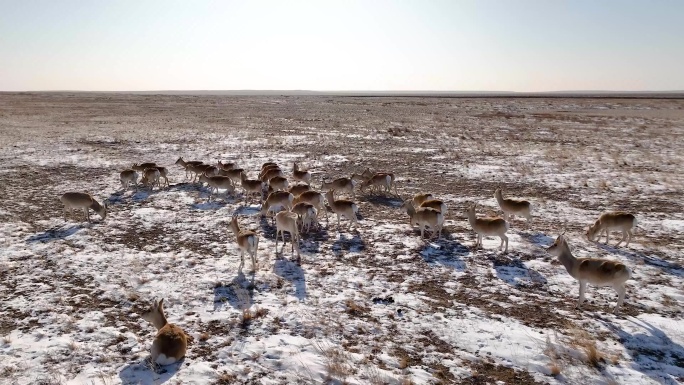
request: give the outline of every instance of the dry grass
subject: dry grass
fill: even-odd
[[[2,340],[4,345],[10,345],[12,341],[11,336],[9,335],[5,335],[7,336],[3,336]]]
[[[254,318],[254,316],[252,312],[248,309],[243,309],[242,316],[241,314],[240,321],[240,325],[243,329],[249,327],[249,326]]]
[[[210,337],[211,336],[207,333],[205,332],[200,334],[199,339],[200,342],[206,342]]]
[[[356,316],[360,316],[368,312],[370,310],[369,309],[356,302],[352,299],[348,299],[345,301],[346,309],[346,313],[352,315]]]
[[[603,354],[599,350],[597,346],[596,341],[589,333],[583,330],[577,329],[572,332],[570,342],[569,341],[570,346],[576,349],[584,354],[584,360],[587,365],[596,368],[600,368],[601,363],[605,361]]]
[[[236,375],[233,373],[223,372],[225,373],[221,373],[213,384],[214,385],[231,385],[237,383],[238,379]]]

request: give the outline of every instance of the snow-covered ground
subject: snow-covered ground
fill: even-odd
[[[674,384],[684,381],[684,265],[684,192],[684,101],[559,99],[495,99],[155,96],[64,94],[0,94],[0,346],[0,384],[168,384],[293,383],[412,384],[437,383],[496,384]],[[259,202],[221,194],[209,202],[207,189],[186,180],[184,171],[173,164],[180,155],[187,160],[235,161],[255,178],[263,161],[276,161],[289,173],[295,160],[313,172],[315,189],[323,181],[369,168],[395,172],[402,198],[423,190],[445,200],[449,207],[443,240],[424,241],[408,224],[400,199],[359,194],[354,197],[360,208],[360,227],[338,230],[333,213],[321,229],[303,236],[300,262],[282,242],[276,251],[271,220],[258,218]],[[617,297],[611,288],[589,288],[584,309],[577,310],[578,285],[544,249],[565,229],[576,255],[620,260],[633,270],[625,305],[617,317],[611,313]],[[477,202],[480,215],[499,212],[492,192],[501,185],[507,195],[530,199],[534,211],[532,224],[513,219],[508,254],[498,252],[499,238],[484,238],[484,249],[474,249],[475,237],[464,214],[467,202]],[[153,299],[165,298],[167,317],[194,338],[184,361],[155,374],[146,363],[155,329],[138,315]],[[583,233],[600,212],[611,209],[633,211],[640,224],[628,248],[589,242]],[[117,173],[135,162],[154,161],[171,169],[169,189],[122,191]],[[92,212],[93,224],[83,223],[79,212],[70,212],[65,223],[58,197],[66,191],[87,191],[110,206],[105,221]],[[227,224],[236,212],[242,226],[260,234],[257,271],[247,257],[241,271],[239,253]]]

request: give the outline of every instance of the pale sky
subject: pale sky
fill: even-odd
[[[684,0],[474,0],[356,1],[296,0],[250,1],[156,0],[0,0],[0,91],[63,90],[139,91],[144,90],[415,90],[460,91],[659,90],[684,90]]]

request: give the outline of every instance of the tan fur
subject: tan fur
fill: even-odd
[[[138,179],[139,175],[137,171],[130,169],[128,169],[120,172],[120,179],[122,186],[123,190],[127,190],[129,185],[133,184],[137,191]]]
[[[260,210],[261,216],[264,216],[270,212],[275,211],[280,209],[284,209],[289,211],[293,206],[294,196],[290,193],[286,191],[274,191],[269,195],[262,205],[261,212]]]
[[[438,199],[429,199],[422,202],[419,207],[423,208],[425,207],[434,209],[446,216],[447,208],[447,206],[442,200]]]
[[[88,222],[91,222],[89,214],[89,208],[94,211],[104,220],[107,214],[107,208],[106,203],[104,206],[87,193],[75,192],[67,192],[60,197],[60,200],[64,206],[63,211],[64,215],[64,219],[66,222],[67,209],[80,209],[84,211],[84,216]]]
[[[192,183],[195,183],[198,178],[203,174],[206,173],[210,175],[214,175],[218,174],[218,169],[214,166],[203,164],[195,165],[191,164],[187,166],[186,171],[193,175]]]
[[[424,202],[428,200],[434,199],[433,195],[429,193],[419,193],[415,195],[412,199],[414,207],[420,207],[420,205]]]
[[[271,168],[273,169],[268,169],[268,170],[261,174],[259,179],[263,182],[268,182],[271,178],[279,176],[283,176],[283,171],[279,168]]]
[[[277,166],[277,164],[273,162],[264,162],[261,167],[261,171],[263,171],[265,169],[270,166]]]
[[[393,173],[385,172],[373,172],[370,168],[366,168],[362,174],[361,175],[361,176],[364,180],[372,177],[375,175],[379,174],[386,175],[390,176],[390,187],[394,189],[395,193],[395,194],[400,195],[397,193],[396,186],[396,179],[394,174]]]
[[[323,181],[321,187],[321,191],[329,191],[334,190],[339,193],[340,192],[348,192],[354,198],[355,196],[354,191],[355,183],[351,178],[342,177],[334,180],[330,182]]]
[[[195,166],[203,164],[203,162],[199,161],[184,161],[182,157],[179,157],[175,164],[180,166],[185,169],[186,173],[186,180],[188,177],[188,175],[190,171],[187,169],[191,166]]]
[[[599,241],[603,232],[606,234],[606,244],[608,244],[610,230],[623,232],[623,238],[616,245],[617,248],[623,241],[627,240],[625,247],[628,247],[633,237],[632,229],[636,227],[637,223],[636,218],[633,214],[619,211],[617,212],[608,212],[601,214],[595,223],[589,227],[586,235],[590,241],[594,241],[598,237]]]
[[[275,217],[276,235],[276,254],[279,234],[283,240],[283,248],[285,244],[284,232],[289,232],[291,236],[291,253],[296,249],[298,258],[300,253],[299,244],[299,234],[297,226],[297,214],[289,211],[282,211],[277,213]]]
[[[153,342],[151,352],[151,360],[154,365],[167,365],[172,364],[180,360],[185,356],[187,348],[188,338],[185,332],[179,327],[166,321],[163,305],[163,298],[158,303],[155,301],[148,311],[142,314],[142,318],[151,323],[156,327],[158,331]],[[165,356],[170,360],[166,362],[157,362],[161,355]]]
[[[263,176],[263,175],[272,170],[280,170],[280,168],[278,165],[272,164],[273,165],[268,165],[264,167],[260,170],[259,176],[260,180]]]
[[[245,172],[245,170],[241,168],[234,168],[229,170],[225,169],[220,169],[219,171],[219,175],[224,176],[226,176],[230,178],[234,185],[241,183],[242,177],[242,176]]]
[[[304,170],[300,170],[298,164],[295,162],[293,165],[293,169],[292,174],[293,180],[303,182],[307,184],[310,184],[311,180],[311,175],[309,171]]]
[[[424,238],[425,229],[430,228],[433,233],[433,238],[436,233],[439,240],[441,237],[441,233],[444,221],[444,215],[437,210],[427,207],[414,208],[411,200],[407,200],[401,205],[406,211],[409,216],[411,225],[420,227],[421,234],[421,238]]]
[[[332,210],[337,216],[338,231],[340,228],[340,217],[345,217],[349,221],[347,229],[348,231],[350,229],[352,222],[358,227],[358,218],[357,220],[358,207],[353,201],[341,199],[337,201],[334,197],[335,190],[331,189],[325,195],[327,201]]]
[[[310,185],[306,184],[296,184],[292,186],[291,185],[288,191],[294,195],[296,197],[303,193],[303,192],[310,191],[311,189]]]
[[[316,208],[312,204],[305,202],[298,202],[293,205],[291,212],[298,214],[298,221],[300,226],[299,231],[304,233],[304,228],[306,225],[306,232],[309,233],[311,225],[317,223],[317,212]]]
[[[259,200],[263,200],[263,182],[260,180],[248,179],[246,173],[242,172],[241,175],[241,185],[244,191],[245,195],[250,195],[254,193],[258,194]]]
[[[256,269],[257,263],[257,255],[259,239],[258,235],[255,232],[246,230],[241,230],[238,223],[238,217],[234,215],[230,223],[230,228],[236,238],[236,242],[240,251],[241,262],[240,266],[244,266],[244,253],[247,253],[251,256],[253,269]]]
[[[525,217],[528,223],[531,221],[531,204],[529,201],[517,199],[509,198],[504,198],[502,194],[502,190],[500,188],[496,190],[494,195],[496,199],[499,206],[504,213],[504,217],[507,221],[511,220],[513,215]]]
[[[294,198],[293,204],[304,202],[311,204],[316,208],[320,215],[321,210],[324,214],[326,219],[326,223],[328,223],[328,213],[325,204],[324,196],[320,193],[312,190],[308,190],[303,192]]]
[[[211,200],[215,190],[218,195],[219,189],[226,189],[226,195],[231,194],[231,195],[236,191],[230,178],[225,176],[211,176],[205,173],[200,176],[200,183],[207,183],[211,190],[209,200]]]
[[[625,283],[631,276],[631,272],[629,268],[621,262],[606,260],[602,258],[577,258],[573,256],[569,245],[563,235],[559,235],[555,241],[547,250],[549,254],[556,256],[566,269],[568,273],[580,283],[580,291],[577,307],[580,308],[583,302],[587,283],[597,286],[611,286],[618,294],[618,300],[613,312],[617,314],[624,300],[626,290]]]
[[[147,168],[143,171],[142,178],[142,184],[148,185],[151,191],[156,184],[159,190],[161,188],[160,180],[161,176],[160,171],[156,168]]]
[[[231,170],[237,168],[236,165],[237,164],[232,162],[224,163],[223,163],[219,160],[217,163],[216,167],[220,169],[218,170]]]
[[[151,169],[157,169],[159,172],[159,177],[164,179],[164,186],[169,187],[168,175],[168,171],[167,168],[159,166],[155,166],[153,167],[148,167]],[[143,180],[142,182],[144,185],[147,182]],[[143,178],[144,180],[144,172],[143,174]]]
[[[286,178],[282,176],[276,176],[268,180],[269,187],[276,191],[279,190],[283,190],[283,191],[288,189],[289,185],[287,178]]]
[[[499,250],[502,250],[505,241],[506,246],[504,252],[506,254],[508,247],[508,238],[506,234],[510,226],[506,220],[500,217],[488,218],[477,218],[475,212],[475,205],[470,205],[467,209],[466,213],[471,226],[478,236],[475,247],[482,246],[482,236],[498,236],[501,240]]]
[[[370,187],[372,192],[375,188],[376,193],[380,191],[380,189],[384,189],[384,192],[387,194],[391,193],[392,179],[388,174],[381,174],[376,174],[369,178],[363,181],[360,185],[360,190],[364,191],[365,189]]]
[[[143,172],[146,168],[152,168],[157,166],[156,163],[152,162],[148,162],[144,163],[138,164],[133,164],[131,168],[131,169],[139,172]]]

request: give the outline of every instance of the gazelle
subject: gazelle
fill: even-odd
[[[259,237],[254,231],[242,230],[241,229],[238,223],[238,218],[235,214],[230,223],[230,228],[236,238],[236,242],[240,251],[241,262],[240,267],[244,266],[244,253],[248,253],[251,257],[252,261],[253,270],[255,270],[257,265],[257,254],[259,241]]]
[[[482,240],[483,236],[500,236],[501,242],[499,250],[503,249],[504,241],[506,245],[504,252],[505,254],[507,252],[508,244],[508,239],[506,233],[510,227],[509,223],[504,219],[499,217],[489,218],[477,218],[475,212],[475,205],[469,205],[466,211],[470,225],[477,234],[477,242],[475,247],[482,246]]]
[[[262,171],[266,168],[270,166],[277,166],[277,164],[273,162],[266,162],[262,164],[261,169]]]
[[[349,178],[341,177],[329,182],[323,181],[321,187],[321,191],[329,191],[334,190],[338,192],[347,192],[351,194],[352,198],[355,198],[354,189],[356,182]]]
[[[431,208],[436,210],[443,214],[443,216],[446,216],[447,208],[447,206],[442,200],[438,199],[430,199],[422,202],[419,207],[423,208],[428,207],[426,208]]]
[[[305,202],[299,202],[294,204],[291,211],[298,215],[298,219],[300,223],[300,232],[304,232],[304,228],[306,225],[306,232],[308,233],[313,222],[317,224],[317,212],[316,208],[312,204]]]
[[[276,176],[268,180],[268,184],[274,191],[280,190],[284,191],[288,189],[289,185],[287,178],[286,178],[282,176]]]
[[[223,176],[212,176],[205,173],[200,176],[200,183],[207,183],[210,188],[210,195],[209,200],[211,200],[215,189],[217,194],[219,189],[226,189],[226,197],[230,192],[231,196],[234,193],[235,189],[229,177]]]
[[[228,170],[224,169],[220,169],[219,171],[219,175],[229,177],[234,184],[238,184],[241,183],[242,178],[242,174],[245,173],[245,170],[241,168],[236,168]]]
[[[233,162],[223,163],[219,160],[216,165],[219,170],[231,170],[236,168],[236,163]]]
[[[142,182],[143,184],[147,184],[151,191],[156,183],[158,189],[161,189],[160,180],[161,174],[159,170],[155,167],[156,168],[147,168],[143,171]]]
[[[192,183],[195,183],[196,179],[201,175],[206,172],[210,175],[215,175],[218,173],[218,169],[216,167],[204,164],[199,164],[197,165],[191,164],[187,166],[186,171],[193,175]],[[214,174],[214,169],[216,171]]]
[[[382,174],[390,176],[391,180],[391,185],[394,189],[395,190],[395,194],[399,195],[396,190],[396,181],[395,176],[393,173],[383,172],[374,172],[369,169],[371,168],[366,168],[362,174],[360,175],[362,179],[362,180],[366,180],[378,174]]]
[[[283,240],[283,249],[285,245],[285,241],[284,232],[290,232],[291,240],[292,247],[291,252],[293,252],[296,247],[298,259],[300,254],[299,241],[299,234],[297,226],[297,214],[289,211],[282,211],[277,213],[275,217],[276,233],[276,255],[277,253],[278,236],[280,235]]]
[[[579,300],[577,306],[579,310],[584,300],[587,283],[597,286],[611,286],[618,293],[618,300],[613,312],[617,314],[626,294],[625,282],[631,277],[631,272],[629,268],[621,262],[606,260],[602,258],[577,258],[572,255],[570,246],[563,235],[559,235],[552,246],[547,249],[548,253],[557,257],[571,276],[578,281],[580,285],[579,292]]]
[[[586,234],[589,240],[593,242],[598,237],[599,241],[603,233],[606,233],[606,244],[608,244],[610,231],[621,231],[623,235],[622,239],[616,245],[617,248],[623,241],[627,240],[625,247],[628,247],[633,236],[632,229],[637,226],[637,221],[635,215],[625,212],[621,212],[608,212],[601,214],[594,224],[590,226]]]
[[[152,162],[148,162],[139,164],[134,163],[131,167],[131,169],[136,171],[141,172],[145,170],[143,169],[155,167],[157,166],[156,163]]]
[[[79,192],[67,192],[60,197],[60,200],[64,206],[63,210],[65,223],[67,220],[66,216],[67,214],[67,209],[83,209],[84,215],[88,222],[91,222],[89,214],[89,208],[94,211],[104,220],[107,214],[107,205],[102,205],[88,194]]]
[[[138,183],[137,183],[139,175],[136,171],[131,169],[123,170],[120,174],[120,179],[122,186],[123,189],[127,191],[129,184],[133,184],[137,191],[137,187]]]
[[[303,192],[310,191],[311,189],[310,185],[306,184],[297,184],[290,186],[290,187],[288,191],[294,195],[296,197],[303,193]]]
[[[429,193],[417,193],[419,194],[415,194],[412,200],[414,207],[420,207],[421,204],[426,201],[434,199],[433,195]]]
[[[348,231],[350,229],[352,222],[358,227],[358,218],[357,220],[358,207],[353,201],[349,200],[339,199],[341,200],[335,200],[334,195],[335,190],[330,189],[325,195],[326,199],[332,210],[337,216],[338,231],[340,228],[340,216],[345,217],[349,222],[347,229]]]
[[[188,171],[189,166],[194,165],[199,165],[204,163],[200,161],[184,161],[182,157],[179,157],[175,164],[180,166],[186,170],[186,180],[188,177],[189,169]]]
[[[279,166],[275,165],[269,165],[264,168],[261,169],[259,173],[259,179],[262,179],[265,174],[273,170],[280,170],[282,171]]]
[[[152,344],[151,353],[151,361],[154,367],[155,365],[163,366],[173,364],[182,359],[186,353],[188,338],[185,332],[179,327],[168,322],[165,316],[163,305],[164,298],[157,302],[156,300],[149,309],[141,315],[143,319],[151,323],[158,331]]]
[[[502,194],[502,190],[499,188],[497,188],[494,195],[497,201],[499,206],[504,213],[504,217],[507,221],[511,220],[513,215],[525,217],[528,224],[531,220],[531,204],[529,201],[517,199],[509,198],[504,198]]]
[[[276,191],[268,195],[268,196],[262,205],[260,212],[261,216],[265,216],[268,212],[275,212],[282,209],[289,211],[293,205],[294,196],[290,193],[286,191]]]
[[[250,195],[254,193],[258,194],[260,202],[263,198],[263,182],[260,180],[248,179],[246,173],[242,172],[241,175],[241,185],[244,191],[245,195]]]
[[[384,188],[386,194],[391,193],[392,179],[388,174],[376,174],[371,177],[363,181],[360,185],[360,190],[363,191],[369,186],[372,192],[374,188],[379,192],[380,188]]]
[[[293,165],[292,176],[293,174],[293,180],[303,182],[307,184],[310,184],[311,178],[311,174],[309,171],[305,170],[300,170],[298,165],[299,164],[295,162]]]
[[[440,211],[427,207],[419,207],[418,209],[414,208],[411,200],[405,200],[402,206],[406,211],[410,219],[410,224],[418,226],[421,232],[421,238],[424,238],[425,229],[430,228],[433,233],[433,238],[436,233],[439,240],[440,239],[445,216]]]
[[[295,197],[293,203],[296,204],[301,202],[305,202],[313,205],[317,210],[319,214],[321,211],[325,214],[326,222],[328,224],[328,214],[323,194],[312,190],[308,190],[303,192]]]
[[[266,171],[260,175],[259,179],[263,182],[267,182],[272,178],[279,176],[283,176],[283,171],[279,168],[271,168]]]
[[[159,166],[155,166],[153,167],[149,167],[152,168],[156,169],[159,171],[160,177],[164,179],[164,184],[166,187],[170,187],[170,185],[168,179],[168,169],[165,167]]]

